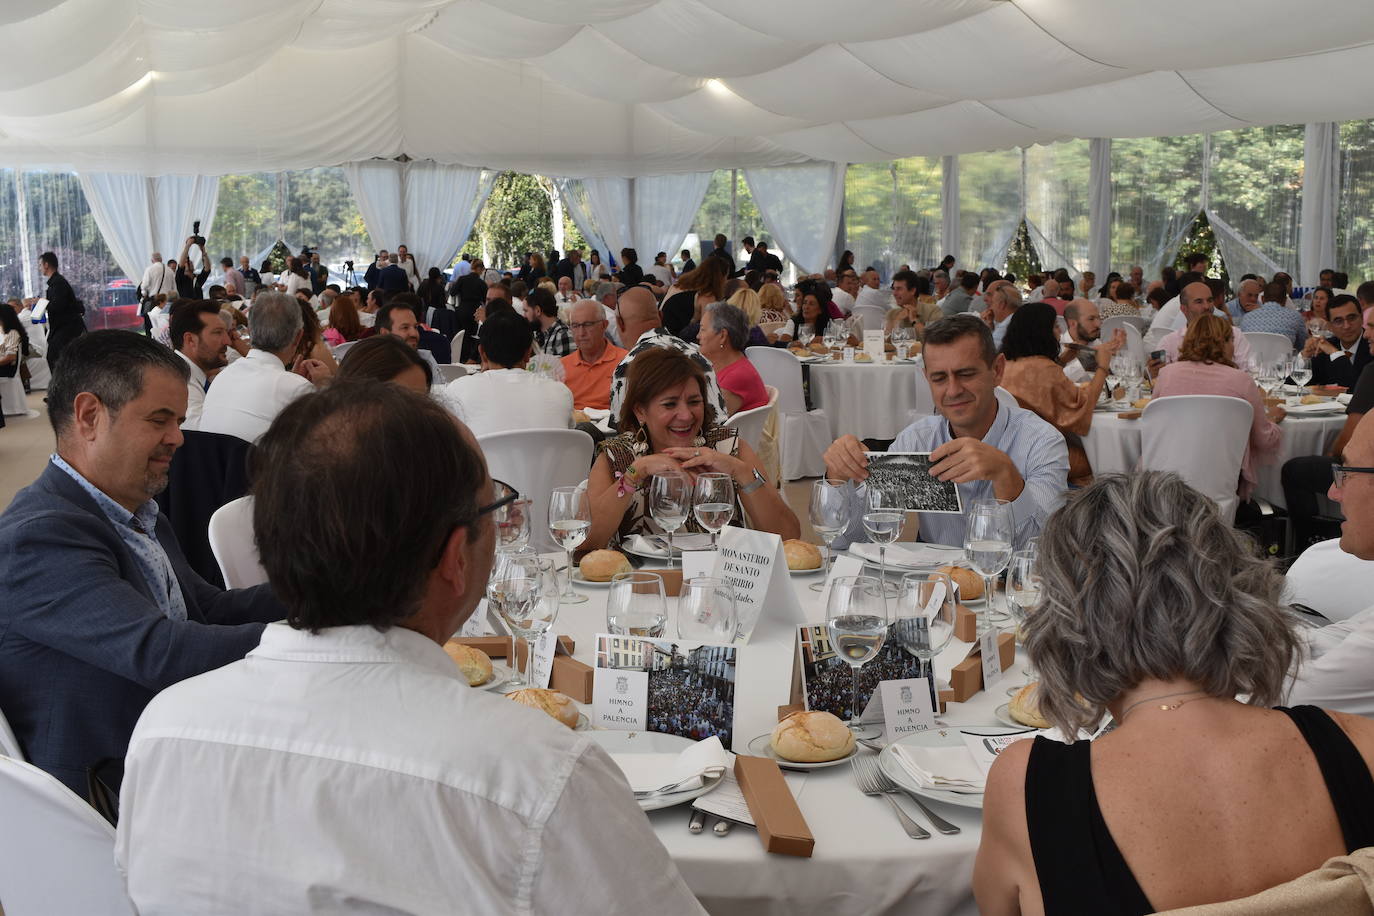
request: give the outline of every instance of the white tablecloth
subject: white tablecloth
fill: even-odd
[[[811,406],[824,409],[831,426],[832,439],[851,433],[860,438],[891,439],[912,422],[911,411],[930,414],[934,408],[919,363],[877,363],[863,364],[834,362],[813,364],[809,368]]]
[[[971,891],[972,866],[982,830],[979,811],[931,802],[940,815],[964,828],[961,834],[947,837],[932,830],[931,839],[918,841],[906,837],[885,799],[864,797],[855,786],[849,765],[808,772],[797,801],[817,842],[810,860],[764,853],[756,831],[740,827],[722,839],[708,830],[696,836],[688,832],[689,805],[668,808],[649,815],[657,834],[704,905],[713,914],[892,914],[976,913]],[[772,730],[777,708],[788,700],[796,624],[766,610],[750,644],[741,648],[738,667],[735,751],[745,753],[749,739]],[[577,587],[590,601],[561,607],[555,630],[576,640],[575,658],[594,665],[594,635],[604,631],[606,589]],[[955,725],[996,726],[995,708],[1008,700],[1005,687],[1023,682],[1018,663],[991,692],[981,692],[964,704],[951,704],[944,721]],[[825,615],[819,594],[807,588],[817,577],[793,578],[807,622],[822,623]],[[950,667],[966,655],[971,645],[954,640],[936,662],[937,675],[947,678]],[[670,598],[668,633],[675,632],[676,599]],[[926,823],[908,799],[899,801],[918,821]]]
[[[1286,507],[1281,484],[1281,468],[1286,461],[1294,457],[1323,454],[1335,439],[1345,422],[1344,413],[1331,416],[1313,417],[1286,417],[1280,425],[1283,435],[1279,450],[1273,459],[1257,468],[1257,485],[1255,494],[1277,507]],[[1129,472],[1134,469],[1141,455],[1141,437],[1139,420],[1123,420],[1113,412],[1100,411],[1094,414],[1090,431],[1082,440],[1091,466],[1096,474]]]

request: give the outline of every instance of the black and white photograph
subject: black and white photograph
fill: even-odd
[[[962,512],[962,503],[956,483],[938,480],[930,474],[931,461],[929,452],[915,452],[889,453],[867,453],[869,475],[866,486],[879,490],[893,501],[885,504],[911,511],[957,514]]]
[[[597,640],[596,667],[648,672],[647,730],[677,735],[697,740],[718,736],[726,748],[730,747],[732,739],[736,672],[736,649],[731,646],[707,645],[692,646],[680,644],[674,640],[602,635]]]
[[[799,627],[799,649],[806,709],[830,712],[847,722],[851,717],[853,670],[836,652],[831,643],[828,629],[825,625]],[[920,660],[902,649],[889,627],[889,634],[878,654],[859,669],[858,703],[860,712],[865,708],[880,681],[922,677]]]

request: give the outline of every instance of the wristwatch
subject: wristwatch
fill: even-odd
[[[742,495],[747,495],[757,490],[765,484],[766,480],[758,470],[754,468],[753,473],[754,480],[747,484],[738,487],[738,492]]]

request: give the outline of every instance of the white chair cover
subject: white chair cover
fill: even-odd
[[[726,419],[722,425],[735,428],[742,439],[749,444],[756,454],[760,452],[765,424],[770,414],[777,409],[778,393],[776,386],[768,386],[773,389],[768,402],[758,407],[740,412]]]
[[[478,443],[485,455],[490,476],[513,486],[525,497],[531,500],[531,546],[544,551],[557,549],[548,530],[548,501],[555,487],[575,486],[587,478],[593,457],[594,447],[592,437],[579,429],[531,429],[490,434],[478,437]]]
[[[1285,602],[1302,604],[1318,611],[1333,621],[1345,620],[1374,605],[1374,591],[1370,587],[1374,580],[1374,561],[1364,560],[1343,551],[1339,545],[1339,537],[1311,545],[1294,562],[1287,572],[1284,598]]]
[[[1166,328],[1155,328],[1148,331],[1142,336],[1148,353],[1159,349],[1162,339],[1172,333],[1170,329]]]
[[[231,589],[248,587],[268,582],[267,575],[260,562],[253,535],[252,522],[253,501],[251,496],[244,496],[229,502],[214,512],[209,521],[208,538],[212,552],[219,566],[227,587]]]
[[[434,380],[434,384],[445,384],[467,375],[468,371],[467,367],[461,364],[437,364],[438,373]]]
[[[0,709],[0,755],[22,760],[24,757],[13,732]]]
[[[1138,316],[1121,316],[1126,322],[1135,326],[1140,331],[1143,336],[1148,329],[1150,323],[1148,319]]]
[[[823,409],[807,411],[804,400],[801,364],[797,357],[781,348],[755,346],[746,349],[745,354],[767,385],[778,391],[777,405],[781,424],[781,479],[786,480],[820,476],[826,471],[821,455],[831,443],[829,422]]]
[[[852,317],[858,321],[862,329],[867,331],[882,330],[885,326],[887,311],[881,307],[868,305],[854,307]]]
[[[333,348],[332,353],[336,360],[341,362],[346,354],[358,341],[348,341]]]
[[[0,893],[6,913],[18,916],[27,913],[78,913],[93,916],[130,916],[135,912],[115,862],[115,831],[90,806],[48,773],[19,759],[0,757],[0,804],[5,829],[0,830]]]
[[[5,416],[28,415],[27,400],[22,381],[17,371],[14,377],[0,378],[0,410]]]
[[[1128,353],[1142,368],[1146,365],[1148,352],[1140,329],[1124,317],[1113,317],[1106,319],[1103,323],[1101,336],[1104,340],[1118,327],[1124,331],[1126,338],[1126,345],[1123,352]],[[1110,332],[1108,328],[1108,322],[1112,323]]]
[[[1253,413],[1250,403],[1239,398],[1210,395],[1182,395],[1154,399],[1146,406],[1140,418],[1142,441],[1141,469],[1175,471],[1190,485],[1215,501],[1225,519],[1232,521],[1239,502],[1237,491],[1242,461],[1248,442]]]
[[[1291,356],[1293,352],[1293,341],[1285,335],[1266,332],[1248,332],[1243,332],[1250,346],[1252,356],[1263,363],[1271,364]]]
[[[462,350],[466,332],[465,330],[460,330],[454,336],[451,341],[451,351],[452,355],[460,360],[462,359]]]
[[[35,391],[46,390],[49,386],[51,379],[51,372],[45,356],[31,356],[27,362],[30,374],[30,388]]]

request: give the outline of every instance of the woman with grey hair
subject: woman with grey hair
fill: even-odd
[[[1214,504],[1171,473],[1106,476],[1072,495],[1047,523],[1038,545],[1041,599],[1025,623],[1026,649],[1041,678],[1037,699],[1043,716],[1069,736],[1110,712],[1119,727],[1094,741],[1057,742],[1043,737],[1015,742],[1002,752],[987,778],[982,839],[974,871],[974,891],[983,914],[1028,912],[1139,914],[1248,897],[1317,869],[1328,860],[1374,844],[1374,721],[1308,706],[1268,708],[1280,700],[1300,646],[1280,597],[1284,578],[1221,516]]]
[[[733,415],[741,411],[765,405],[768,401],[768,394],[759,374],[743,352],[750,340],[750,322],[740,307],[724,302],[717,302],[705,307],[697,337],[697,342],[701,353],[711,362],[729,413]]]

